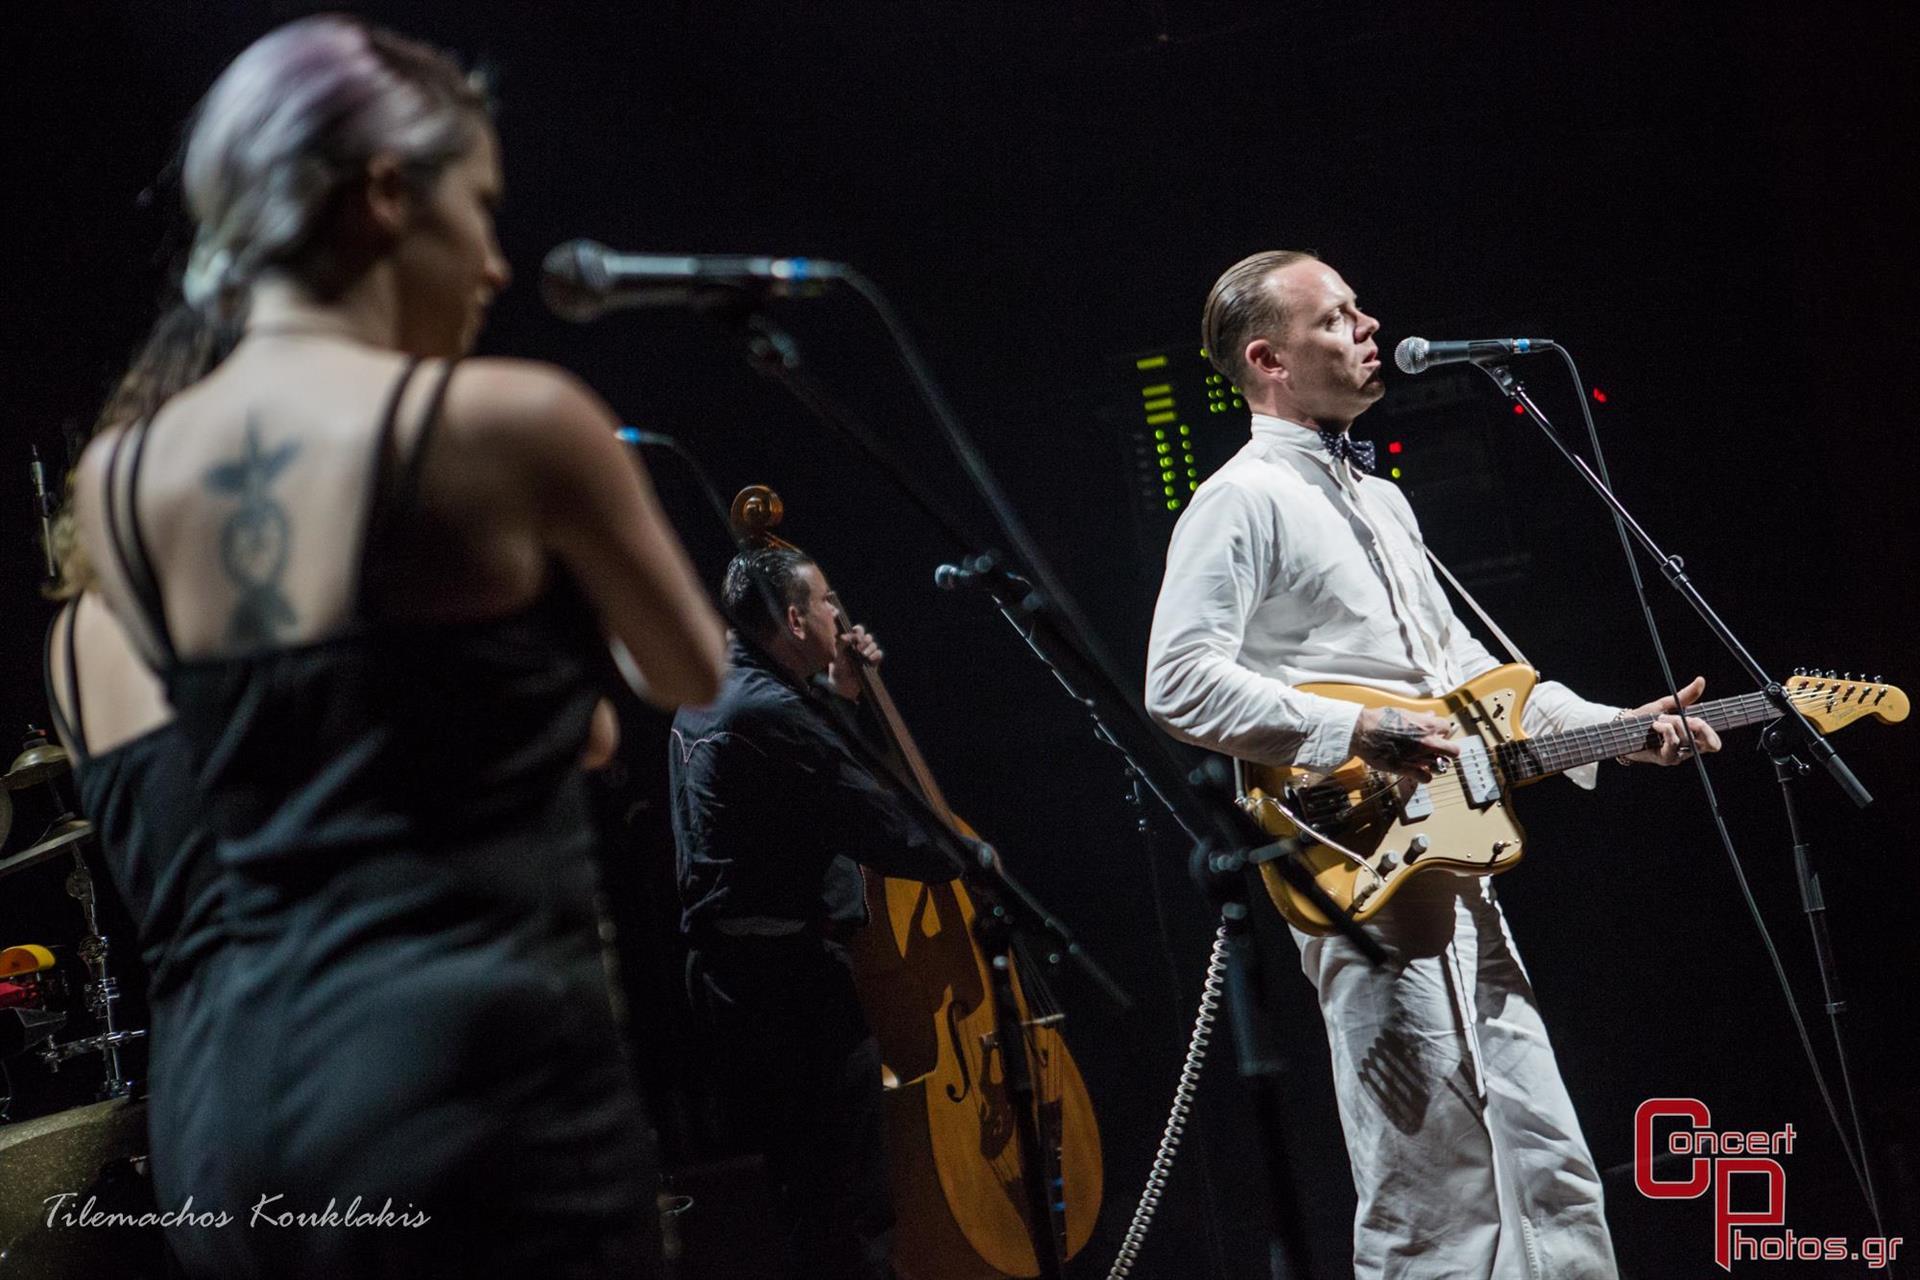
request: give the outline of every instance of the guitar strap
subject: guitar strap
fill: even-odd
[[[1529,668],[1533,666],[1515,644],[1423,541],[1422,547],[1428,558],[1444,580],[1449,584],[1505,649],[1513,661]]]

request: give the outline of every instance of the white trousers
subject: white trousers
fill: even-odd
[[[1306,975],[1318,991],[1329,1038],[1337,1098],[1358,1197],[1354,1257],[1356,1277],[1390,1280],[1597,1280],[1618,1275],[1603,1213],[1601,1184],[1560,1076],[1532,989],[1488,879],[1433,872],[1411,880],[1367,927],[1388,953],[1388,963],[1376,971],[1345,938],[1296,935]]]

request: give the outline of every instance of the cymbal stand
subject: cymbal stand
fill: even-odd
[[[41,1060],[55,1073],[65,1060],[88,1053],[102,1053],[104,1070],[103,1099],[129,1096],[137,1083],[127,1076],[121,1057],[121,1047],[148,1034],[144,1029],[118,1029],[115,1024],[119,990],[108,964],[110,941],[100,930],[94,881],[78,845],[73,850],[74,866],[66,880],[67,893],[79,903],[88,929],[77,950],[88,976],[84,988],[87,1007],[99,1029],[94,1035],[59,1044],[49,1041],[40,1051]]]

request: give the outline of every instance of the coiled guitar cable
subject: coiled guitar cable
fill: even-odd
[[[1188,1049],[1180,1074],[1168,1119],[1131,1223],[1108,1274],[1108,1280],[1120,1280],[1128,1275],[1137,1258],[1160,1203],[1189,1116],[1223,992],[1227,963],[1227,929],[1224,923],[1217,930],[1209,960]]]

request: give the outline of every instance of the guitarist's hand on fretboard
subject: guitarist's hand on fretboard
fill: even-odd
[[[1697,702],[1706,687],[1704,677],[1698,677],[1678,691],[1678,707],[1672,694],[1623,713],[1627,717],[1658,716],[1649,727],[1649,739],[1657,738],[1659,743],[1618,758],[1620,763],[1639,762],[1670,766],[1678,764],[1694,753],[1711,753],[1721,750],[1721,738],[1709,724],[1699,718],[1687,717],[1682,728],[1682,717],[1671,713]]]
[[[1364,710],[1357,721],[1352,742],[1352,753],[1374,769],[1430,781],[1436,772],[1444,770],[1446,762],[1461,755],[1461,748],[1449,739],[1454,725],[1440,716],[1388,707],[1375,707]]]

